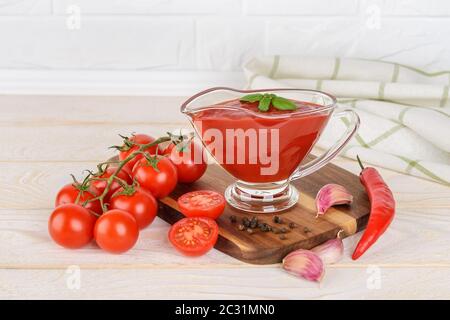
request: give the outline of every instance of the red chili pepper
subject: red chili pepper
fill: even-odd
[[[364,186],[368,195],[371,206],[371,210],[367,227],[355,249],[351,259],[355,260],[358,259],[367,249],[371,247],[376,241],[385,231],[393,219],[395,212],[395,201],[391,191],[375,168],[370,167],[364,168],[359,157],[357,157],[359,163],[362,169],[360,176],[360,181]]]

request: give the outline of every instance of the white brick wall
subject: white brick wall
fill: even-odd
[[[450,69],[450,1],[439,0],[215,0],[0,0],[0,73],[13,70],[90,71],[111,71],[206,72],[238,72],[243,62],[253,55],[264,54],[292,54],[355,57],[381,59],[416,65],[431,70]],[[80,28],[69,28],[70,22],[78,19],[73,8],[80,10]]]
[[[242,5],[240,0],[53,0],[54,4],[54,9],[56,14],[65,14],[67,6],[73,4],[79,5],[84,13],[95,15],[157,15],[184,15],[207,14],[219,15],[230,14],[240,14]]]
[[[285,15],[290,16],[295,15],[299,16],[316,15],[353,15],[358,13],[358,0],[320,0],[318,1],[310,0],[247,0],[244,2],[245,10],[245,14],[250,15],[266,15],[264,16]]]

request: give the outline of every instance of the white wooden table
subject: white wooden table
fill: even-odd
[[[256,266],[243,263],[215,250],[200,258],[181,257],[167,241],[168,224],[157,218],[151,226],[141,233],[139,241],[134,249],[122,255],[112,255],[99,250],[93,245],[80,250],[68,250],[59,247],[50,240],[47,231],[47,221],[58,188],[69,181],[69,173],[80,174],[83,169],[89,168],[114,154],[106,147],[120,143],[119,133],[142,132],[157,136],[175,128],[188,127],[187,122],[178,110],[182,97],[57,97],[35,96],[0,96],[0,298],[82,298],[86,299],[109,298],[142,298],[165,299],[190,298],[208,299],[247,298],[295,299],[432,298],[450,298],[450,188],[437,184],[386,170],[380,170],[395,194],[398,208],[396,218],[388,231],[369,252],[355,263],[349,257],[360,235],[345,239],[345,256],[341,262],[327,268],[325,277],[320,285],[295,278],[282,271],[279,265]],[[358,172],[357,163],[343,159],[337,159],[333,162],[354,172]],[[80,287],[72,280],[80,267]]]

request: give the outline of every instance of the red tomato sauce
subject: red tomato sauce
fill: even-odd
[[[319,137],[329,118],[329,110],[310,114],[302,114],[298,112],[304,110],[312,110],[323,106],[294,100],[298,107],[297,111],[281,111],[271,107],[268,112],[258,112],[258,103],[251,103],[241,102],[236,99],[215,105],[197,112],[193,116],[194,123],[208,148],[219,163],[231,174],[242,181],[258,183],[282,181],[288,178],[295,170],[310,150]],[[239,128],[242,134],[229,135],[231,133],[236,133]],[[221,144],[217,141],[223,140]]]

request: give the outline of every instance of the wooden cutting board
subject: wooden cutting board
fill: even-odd
[[[332,164],[328,164],[320,170],[293,183],[300,192],[300,198],[298,204],[286,212],[276,214],[254,214],[239,211],[227,205],[225,211],[218,220],[219,229],[219,238],[215,248],[242,261],[254,264],[270,264],[280,262],[285,255],[293,250],[300,248],[309,249],[335,237],[340,230],[344,230],[343,237],[356,233],[365,227],[367,223],[370,207],[367,196],[357,176]],[[161,205],[158,215],[164,220],[172,224],[184,216],[178,211],[177,198],[186,192],[203,189],[214,190],[223,194],[227,186],[233,182],[234,178],[217,165],[210,165],[204,176],[194,184],[186,185],[180,184],[171,195],[160,200]],[[349,206],[337,206],[329,210],[324,216],[316,218],[315,199],[316,194],[321,187],[329,183],[338,183],[346,187],[354,197],[353,203]],[[269,232],[263,232],[256,228],[253,234],[238,230],[238,226],[244,216],[250,218],[255,216],[261,221],[277,227],[284,227],[288,229],[284,240],[280,239],[280,234]],[[273,219],[274,215],[282,217],[283,224],[274,224]],[[291,230],[288,226],[288,222],[294,222],[297,226]],[[232,223],[229,217],[234,214],[237,218],[237,222]]]

